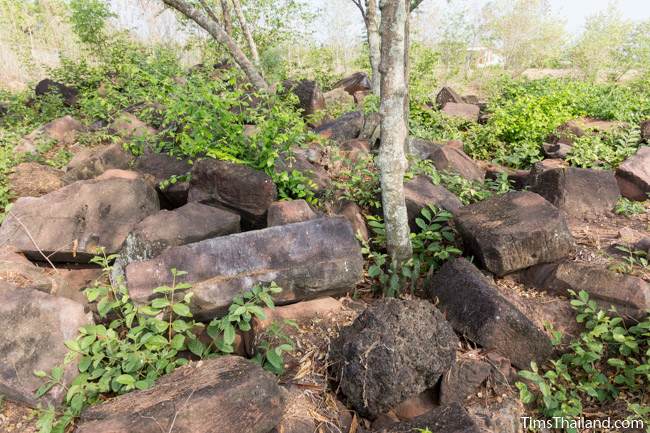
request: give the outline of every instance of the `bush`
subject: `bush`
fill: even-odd
[[[647,391],[650,386],[650,315],[632,326],[627,326],[614,310],[608,315],[591,300],[586,292],[582,291],[578,294],[572,293],[573,299],[570,304],[577,312],[576,320],[584,325],[585,330],[577,339],[571,342],[566,353],[543,369],[532,363],[531,370],[525,370],[518,373],[526,382],[516,382],[522,401],[527,404],[535,403],[538,411],[546,417],[573,418],[581,416],[587,408],[616,400],[626,403],[631,418],[641,418],[647,426],[650,421],[650,408],[644,403]],[[567,429],[571,433],[577,433],[576,429]]]

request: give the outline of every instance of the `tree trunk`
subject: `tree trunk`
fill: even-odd
[[[227,34],[231,37],[233,36],[232,21],[230,14],[227,0],[222,0],[220,1],[221,5],[222,13],[224,23],[224,27]]]
[[[268,91],[269,87],[265,80],[252,62],[248,58],[231,36],[228,35],[223,27],[209,18],[204,12],[193,6],[186,0],[162,0],[166,5],[175,9],[207,31],[216,41],[226,46],[226,47],[236,62],[244,72],[250,81],[257,90]]]
[[[246,39],[252,55],[253,61],[256,65],[259,65],[259,56],[256,44],[253,38],[252,33],[246,19],[241,7],[239,0],[232,0],[233,5],[239,22]]]
[[[380,97],[380,89],[381,81],[379,69],[379,66],[381,54],[381,38],[379,32],[379,21],[377,0],[366,0],[366,18],[365,20],[367,33],[371,71],[371,85],[373,94]]]
[[[380,64],[381,82],[381,100],[380,104],[381,124],[381,143],[378,163],[381,175],[382,199],[388,251],[393,263],[398,266],[412,256],[412,248],[409,237],[410,233],[405,202],[403,180],[407,165],[405,146],[407,135],[407,109],[408,92],[406,78],[406,57],[408,40],[407,36],[409,5],[408,0],[380,0],[381,18],[380,32],[381,36],[381,60]]]

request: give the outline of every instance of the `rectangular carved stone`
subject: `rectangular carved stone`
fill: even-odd
[[[342,293],[352,290],[363,274],[363,261],[359,244],[356,240],[349,222],[343,218],[322,218],[308,221],[210,239],[188,245],[171,248],[153,260],[132,263],[125,269],[130,295],[136,302],[145,302],[153,297],[153,288],[171,284],[172,278],[170,269],[175,268],[189,273],[181,279],[192,284],[194,314],[201,318],[207,319],[224,312],[234,296],[249,289],[257,284],[274,281],[284,289],[275,299],[280,303],[286,303]]]

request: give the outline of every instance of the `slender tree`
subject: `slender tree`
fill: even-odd
[[[224,24],[224,27],[227,34],[232,37],[233,35],[232,20],[231,18],[227,0],[220,0],[221,7]]]
[[[263,91],[268,91],[269,87],[266,81],[255,65],[246,55],[231,35],[227,34],[224,24],[211,17],[212,14],[206,6],[204,1],[202,1],[202,8],[196,7],[186,0],[163,0],[164,4],[176,10],[208,32],[216,41],[225,46],[234,60],[244,72],[253,86],[257,89]]]
[[[379,66],[381,54],[381,46],[380,25],[381,17],[378,4],[378,0],[351,0],[354,5],[358,8],[363,18],[366,29],[367,40],[369,51],[369,57],[371,68],[371,85],[373,94],[380,96],[380,85],[381,81],[380,77]],[[410,0],[409,5],[409,11],[415,10],[424,0]]]
[[[393,264],[397,267],[412,256],[407,211],[405,203],[403,179],[407,166],[405,148],[408,132],[407,126],[408,112],[408,84],[407,80],[408,56],[409,0],[380,0],[381,22],[380,28],[381,42],[381,58],[379,67],[381,87],[380,113],[381,117],[381,141],[378,164],[380,171],[383,211],[386,228],[387,248]]]
[[[252,33],[246,19],[242,9],[241,4],[239,0],[232,0],[235,12],[245,37],[248,45],[251,52],[251,55],[255,64],[259,64],[259,56],[256,44],[253,38]]]

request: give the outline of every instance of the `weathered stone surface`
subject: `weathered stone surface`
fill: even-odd
[[[13,194],[17,197],[38,197],[58,189],[64,186],[62,171],[49,166],[31,162],[27,162],[20,164],[12,169],[12,173],[8,177],[10,187]]]
[[[497,164],[492,162],[482,161],[477,161],[485,171],[487,179],[496,180],[503,176],[505,174],[513,188],[519,190],[523,189],[528,185],[529,170],[515,169]]]
[[[481,202],[465,206],[456,212],[455,217],[456,226],[463,239],[466,249],[474,255],[486,269],[500,276],[541,263],[553,262],[569,255],[573,251],[574,242],[565,220],[557,208],[536,193],[518,191],[496,196]]]
[[[370,151],[370,145],[368,140],[364,139],[354,139],[345,141],[339,144],[339,148],[343,156],[353,162],[356,162],[365,158],[369,155]]]
[[[333,107],[349,105],[353,105],[355,102],[354,97],[342,88],[336,88],[324,93],[324,99],[326,107]]]
[[[120,143],[114,143],[114,144],[102,146],[98,148],[87,148],[76,154],[74,158],[68,163],[64,177],[65,183],[71,183],[80,180],[92,179],[100,175],[110,169],[120,169],[125,170],[129,168],[133,158],[129,153],[125,151]]]
[[[477,122],[479,118],[479,114],[480,110],[478,106],[473,104],[459,103],[449,102],[444,105],[441,111],[448,116],[463,119],[468,121]]]
[[[134,170],[152,176],[156,184],[156,188],[161,199],[161,207],[176,208],[186,204],[190,185],[188,180],[179,180],[162,187],[160,183],[168,180],[173,177],[184,176],[191,172],[192,166],[188,159],[177,158],[168,154],[155,152],[146,149],[143,155],[136,158],[134,166]]]
[[[440,313],[431,303],[421,300],[384,299],[367,308],[350,326],[342,329],[339,339],[334,343],[330,358],[334,362],[333,369],[340,381],[340,391],[346,396],[348,404],[362,415],[372,418],[433,386],[454,361],[458,340],[451,327]]]
[[[201,317],[211,317],[224,311],[231,302],[232,297],[258,284],[274,281],[285,290],[275,298],[280,303],[311,299],[322,296],[345,293],[353,288],[363,275],[363,262],[359,245],[348,222],[342,218],[322,218],[304,222],[273,227],[266,229],[210,239],[187,245],[169,249],[153,260],[133,263],[128,266],[126,273],[129,290],[134,301],[143,302],[153,297],[152,289],[171,282],[170,268],[174,267],[189,272],[182,280],[192,283],[194,295],[192,309]]]
[[[137,224],[126,238],[121,255],[124,264],[140,260],[147,260],[157,256],[167,248],[191,243],[215,237],[236,233],[240,232],[240,218],[238,214],[222,209],[193,202],[171,211],[163,210],[149,216]]]
[[[550,143],[563,143],[572,146],[574,143],[576,138],[582,137],[589,134],[596,135],[611,131],[624,125],[622,122],[601,120],[585,117],[570,120],[558,127],[556,131],[547,138]]]
[[[360,133],[358,138],[368,140],[370,148],[376,148],[378,144],[380,137],[380,117],[379,113],[370,113],[365,116],[365,121],[362,129]]]
[[[284,89],[291,92],[297,96],[299,100],[299,106],[303,111],[303,115],[308,116],[313,114],[325,108],[325,101],[323,93],[317,83],[311,80],[302,80],[298,82],[288,80],[283,83]]]
[[[49,371],[54,367],[61,364],[68,350],[63,342],[76,337],[79,327],[91,323],[91,318],[85,314],[83,306],[77,302],[53,296],[36,290],[24,288],[12,288],[4,284],[0,291],[0,323],[6,324],[0,328],[0,351],[4,360],[0,365],[0,393],[10,399],[23,402],[33,407],[38,403],[45,404],[60,404],[67,390],[58,385],[40,400],[33,394],[37,388],[43,384],[43,380],[33,375],[35,370]],[[68,385],[77,373],[77,362],[72,362],[65,367],[63,384]]]
[[[404,186],[404,192],[410,226],[415,226],[415,220],[420,214],[421,210],[431,204],[454,213],[455,213],[464,205],[456,196],[441,185],[434,185],[430,178],[425,175],[419,175],[408,181]]]
[[[368,75],[364,72],[356,72],[351,75],[344,78],[335,83],[332,87],[334,89],[338,88],[342,88],[351,95],[357,92],[362,91],[367,91],[371,90],[371,84]]]
[[[423,160],[430,159],[431,154],[436,150],[441,147],[440,145],[428,140],[412,136],[409,136],[407,140],[407,151],[409,155],[417,159]]]
[[[83,130],[83,125],[77,120],[68,115],[56,119],[36,129],[24,137],[22,143],[13,150],[17,153],[36,152],[36,144],[40,141],[45,141],[52,140],[59,144],[68,145],[74,143],[78,133]]]
[[[493,283],[472,264],[464,258],[457,258],[447,262],[427,282],[427,293],[433,299],[439,299],[439,307],[456,331],[488,350],[494,350],[510,359],[519,368],[528,368],[531,361],[543,362],[552,354],[553,348],[547,336],[517,308],[499,293]]]
[[[485,177],[485,171],[480,167],[467,155],[461,150],[454,146],[447,145],[440,146],[433,150],[429,157],[433,162],[434,165],[438,170],[454,172],[467,179],[473,181],[483,182]]]
[[[295,170],[301,173],[314,183],[311,186],[316,193],[327,188],[331,182],[329,175],[322,167],[315,162],[315,158],[312,158],[313,149],[294,148],[289,154],[285,153],[281,154],[275,163],[275,172],[280,173],[285,172],[290,173]]]
[[[277,198],[277,189],[271,178],[263,172],[254,170],[246,166],[212,159],[205,159],[195,163],[192,169],[188,201],[194,201],[227,208],[239,213],[244,227],[262,227],[266,221],[266,214],[269,207]]]
[[[648,199],[648,194],[650,191],[650,147],[645,146],[639,148],[635,155],[631,156],[621,164],[616,171],[616,177],[622,195],[630,199],[642,201]]]
[[[269,227],[305,221],[317,218],[317,216],[305,200],[291,200],[289,201],[280,201],[272,203],[268,210],[267,221],[267,226]]]
[[[441,406],[425,414],[406,422],[401,422],[393,424],[379,431],[378,433],[412,433],[418,431],[418,429],[427,429],[432,433],[483,433],[466,409],[456,402],[446,406]]]
[[[286,403],[286,392],[278,386],[276,378],[257,365],[243,358],[234,356],[224,356],[195,363],[179,368],[169,375],[161,377],[151,389],[128,393],[87,409],[82,415],[76,433],[124,433],[128,432],[149,433],[172,432],[179,433],[249,433],[267,433],[280,422]]]
[[[597,217],[611,212],[620,197],[619,189],[613,172],[604,170],[569,167],[570,168],[557,168],[545,170],[536,173],[530,186],[530,190],[540,195],[571,217],[582,218],[588,218]]]
[[[76,104],[78,95],[78,90],[73,87],[67,86],[62,83],[57,82],[50,79],[43,79],[36,85],[35,90],[36,96],[43,96],[47,94],[55,94],[60,95],[63,100],[64,105],[70,107]]]
[[[478,359],[466,358],[468,359],[459,359],[448,372],[444,374],[441,382],[440,393],[440,404],[445,405],[455,402],[461,403],[479,387],[490,375],[492,371],[492,367],[489,362]]]
[[[40,268],[29,262],[6,260],[0,258],[0,283],[19,288],[29,288],[52,294],[56,293],[59,289],[64,284],[62,280],[48,275]]]
[[[469,413],[479,427],[481,432],[498,433],[520,433],[524,431],[522,425],[522,417],[526,414],[523,405],[517,397],[511,394],[507,394],[501,399],[493,399],[487,402],[477,402],[467,407]]]
[[[337,141],[343,141],[358,138],[364,127],[364,117],[363,113],[359,111],[347,113],[335,120],[324,124],[316,128],[315,131],[322,136]]]
[[[465,102],[460,94],[456,93],[451,87],[445,86],[440,89],[440,90],[436,96],[436,104],[439,109],[442,109],[446,104],[450,102],[457,103],[461,103]]]
[[[320,423],[320,419],[314,419],[318,414],[318,408],[317,404],[311,396],[308,391],[298,386],[289,386],[287,390],[288,397],[285,410],[281,420],[269,433],[305,433],[317,431],[317,422]]]
[[[600,266],[572,261],[566,261],[559,263],[545,264],[532,267],[523,272],[522,276],[525,283],[558,295],[569,296],[568,290],[572,290],[577,293],[583,290],[589,293],[591,297],[607,310],[613,305],[622,314],[637,318],[641,318],[650,307],[650,285],[643,279],[630,275],[616,273]]]
[[[109,128],[111,130],[119,136],[126,139],[137,137],[152,136],[157,132],[156,130],[139,119],[134,115],[128,112],[122,112],[117,117],[110,125]]]
[[[404,401],[394,408],[393,411],[399,420],[406,421],[425,414],[437,406],[434,396],[434,389],[428,390],[421,393],[416,396]]]
[[[650,119],[641,122],[640,126],[642,139],[646,141],[646,142],[650,142]]]
[[[544,154],[547,158],[560,159],[565,159],[569,154],[573,146],[563,143],[559,142],[557,143],[543,143],[542,149]]]
[[[335,207],[335,213],[342,216],[348,220],[353,229],[355,236],[361,236],[362,240],[368,241],[369,237],[368,229],[366,224],[366,220],[360,207],[355,202],[347,200],[340,200]]]
[[[118,252],[127,235],[136,224],[159,209],[157,196],[154,190],[141,179],[134,180],[116,179],[80,181],[38,198],[26,197],[17,200],[0,229],[0,243],[11,245],[35,260],[43,260],[39,248],[54,261],[63,261],[86,262],[95,255],[97,247],[104,247],[107,254]]]

